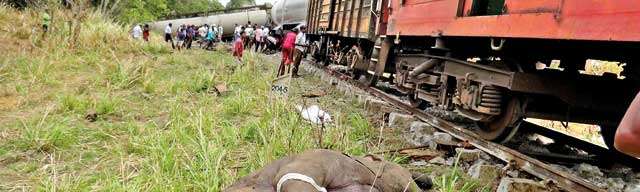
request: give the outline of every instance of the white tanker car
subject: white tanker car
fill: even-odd
[[[277,0],[271,10],[271,16],[272,20],[276,25],[277,27],[281,27],[284,25],[285,29],[296,26],[302,24],[306,24],[306,20],[308,11],[308,4],[309,0]]]
[[[165,27],[168,23],[172,23],[174,30],[180,25],[184,24],[189,25],[194,25],[215,24],[219,26],[222,25],[224,29],[224,33],[223,36],[230,36],[232,35],[235,24],[247,24],[249,21],[253,24],[269,26],[273,26],[273,23],[278,28],[285,26],[285,29],[294,27],[300,24],[304,24],[306,20],[308,5],[309,0],[278,0],[273,7],[269,5],[259,6],[254,6],[254,8],[250,8],[230,13],[224,13],[206,16],[157,21],[150,24],[151,29],[160,33],[163,33]],[[255,7],[262,7],[260,9],[256,9]]]
[[[190,25],[198,25],[196,26],[207,24],[211,25],[215,24],[218,26],[222,25],[223,29],[223,36],[231,36],[234,30],[234,25],[236,24],[243,25],[241,24],[247,24],[250,20],[252,24],[263,25],[268,25],[271,23],[269,14],[269,10],[261,10],[246,10],[238,12],[213,15],[207,16],[188,18],[177,19],[158,21],[154,22],[150,24],[151,29],[160,33],[163,33],[165,27],[168,23],[172,23],[174,30],[179,26],[183,24]]]

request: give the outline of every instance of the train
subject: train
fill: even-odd
[[[275,25],[275,29],[281,28],[284,29],[290,29],[302,25],[306,25],[306,19],[308,8],[308,0],[279,0],[274,2],[274,6],[271,10],[271,19]]]
[[[223,36],[227,37],[232,36],[235,24],[245,24],[250,23],[271,27],[273,29],[282,29],[287,30],[302,25],[306,24],[306,20],[308,4],[308,0],[278,0],[272,5],[268,3],[261,5],[251,6],[232,9],[215,10],[202,12],[188,13],[180,15],[169,15],[161,20],[150,23],[151,29],[161,33],[164,31],[164,28],[169,22],[176,26],[183,24],[195,25],[214,24],[223,26]]]
[[[323,65],[336,64],[348,66],[353,78],[372,86],[382,82],[387,82],[416,108],[436,107],[454,112],[475,122],[478,128],[476,132],[484,139],[502,143],[506,142],[518,131],[525,118],[532,118],[599,125],[606,145],[613,151],[613,140],[618,124],[635,95],[640,89],[640,35],[640,1],[630,0],[605,1],[601,0],[545,0],[533,1],[511,0],[308,0],[306,20],[311,55]],[[594,62],[615,63],[617,68],[624,70],[618,74],[605,72],[597,75],[583,73]]]
[[[223,27],[223,37],[229,37],[233,35],[235,24],[242,25],[249,23],[260,25],[271,25],[272,21],[271,10],[272,6],[269,4],[263,4],[265,5],[252,6],[234,9],[217,10],[209,12],[204,12],[192,13],[181,15],[177,15],[170,17],[168,17],[163,20],[153,22],[149,25],[151,29],[159,33],[163,33],[164,29],[169,22],[176,28],[181,24],[194,25],[215,24]]]

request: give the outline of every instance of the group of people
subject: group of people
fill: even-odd
[[[138,39],[142,38],[143,40],[148,42],[149,41],[150,29],[149,25],[147,24],[144,25],[144,27],[141,27],[140,24],[136,24],[132,30],[132,36],[134,39]]]
[[[208,49],[213,49],[216,42],[221,42],[223,37],[223,29],[222,25],[212,24],[213,25],[205,24],[200,26],[192,25],[180,25],[174,33],[173,23],[168,23],[164,29],[164,41],[171,44],[171,48],[180,50],[185,49],[190,49],[194,41],[199,42],[201,48]],[[233,42],[236,43],[236,40],[240,40],[244,49],[252,48],[255,52],[260,52],[271,46],[268,44],[275,44],[277,38],[269,37],[270,31],[268,26],[259,26],[255,24],[252,25],[250,21],[247,25],[241,25],[235,24]],[[131,34],[134,39],[139,39],[142,37],[145,41],[149,41],[149,25],[145,24],[143,29],[139,24],[132,29]]]
[[[298,69],[301,61],[305,54],[306,50],[308,46],[308,42],[306,38],[306,27],[305,25],[295,28],[284,35],[282,46],[282,58],[281,63],[278,70],[278,76],[291,72],[292,77],[299,77],[298,73]]]
[[[278,68],[277,76],[281,76],[290,73],[294,78],[299,77],[298,70],[301,61],[305,54],[308,44],[306,37],[306,26],[302,25],[287,32],[281,39],[282,60]],[[269,34],[269,29],[262,26],[261,28],[257,28],[257,24],[252,26],[250,22],[247,26],[236,26],[234,33],[233,54],[241,62],[244,49],[249,48],[255,48],[255,52],[260,52],[265,49],[268,49],[268,45],[277,45],[277,39],[270,35]]]
[[[234,55],[241,60],[243,49],[254,49],[255,52],[261,52],[266,49],[269,36],[270,32],[269,27],[265,26],[258,27],[257,23],[252,25],[250,21],[249,21],[247,25],[242,25],[235,24],[234,33]]]
[[[199,26],[182,24],[177,28],[175,35],[177,38],[177,43],[174,43],[173,38],[174,34],[172,28],[172,23],[169,23],[164,30],[164,39],[166,43],[171,43],[172,48],[180,50],[185,49],[191,49],[192,45],[194,41],[199,41],[200,47],[206,49],[211,49],[214,47],[214,43],[222,40],[222,33],[223,29],[222,26],[217,26],[216,24],[210,25],[206,24]]]
[[[204,25],[198,28],[197,32],[200,36],[202,40],[200,42],[200,47],[204,48],[209,50],[214,48],[214,43],[222,41],[223,26],[217,26],[215,23],[210,26],[207,24]]]
[[[306,35],[306,26],[299,26],[287,32],[270,30],[268,26],[259,26],[248,21],[248,24],[242,25],[235,24],[233,36],[233,55],[240,61],[242,61],[243,52],[246,49],[261,53],[271,50],[281,49],[282,53],[282,59],[278,68],[277,76],[281,76],[290,72],[293,77],[298,77],[298,68],[308,46]],[[174,33],[172,23],[168,23],[164,30],[164,41],[171,44],[172,48],[180,50],[185,49],[190,49],[194,41],[199,41],[201,48],[208,49],[212,49],[216,42],[221,42],[223,35],[223,27],[215,24],[210,25],[206,24],[200,26],[190,25],[180,25]],[[149,41],[149,25],[145,24],[143,29],[140,25],[135,25],[132,31],[132,35],[134,39],[139,39],[142,37],[145,41]],[[174,35],[177,41],[174,44]]]
[[[164,41],[171,44],[171,48],[180,50],[185,49],[191,49],[192,45],[194,41],[199,42],[201,48],[210,49],[214,48],[214,43],[222,40],[223,27],[215,24],[211,25],[205,24],[200,26],[192,25],[187,25],[183,24],[178,27],[174,34],[173,28],[173,24],[169,23],[164,30]],[[150,32],[150,28],[148,24],[145,24],[142,28],[140,24],[136,24],[131,31],[132,38],[137,39],[141,38],[145,41],[149,41]],[[176,40],[174,43],[174,36]]]

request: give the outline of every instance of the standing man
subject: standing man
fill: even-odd
[[[165,28],[164,32],[165,34],[165,42],[170,42],[173,50],[174,48],[175,50],[175,47],[172,36],[172,23],[169,23]]]
[[[233,48],[233,55],[238,61],[242,62],[243,51],[244,49],[243,39],[245,38],[246,34],[243,30],[241,33],[240,31],[240,37],[235,40],[237,41],[234,41]]]
[[[214,44],[215,34],[213,28],[213,27],[209,29],[206,35],[205,41],[206,43],[205,49],[209,50],[213,48]]]
[[[183,48],[185,48],[185,41],[187,37],[186,27],[182,26],[178,29],[177,36],[177,40],[178,38],[177,45],[179,51]]]
[[[194,40],[195,36],[195,30],[193,25],[189,25],[188,24],[186,33],[187,31],[186,45],[186,49],[191,49],[191,45],[193,40]]]
[[[150,29],[148,24],[145,24],[143,30],[143,37],[144,41],[148,42],[149,40],[150,33]]]
[[[298,69],[301,61],[304,55],[304,52],[307,46],[306,33],[306,26],[302,25],[297,35],[296,34],[295,47],[293,56],[294,60],[294,63],[292,71],[292,77],[297,78],[295,77],[299,77],[298,73]]]
[[[260,45],[261,47],[262,41],[262,29],[256,27],[254,34],[255,36],[254,42],[255,46],[255,52],[258,52]]]
[[[213,41],[215,41],[219,38],[217,38],[218,30],[217,24],[212,24],[212,27],[211,28],[214,35]]]
[[[204,45],[206,45],[206,37],[208,33],[208,24],[204,24],[206,25],[203,25],[198,28],[198,32],[200,37],[199,36],[200,42],[199,40],[200,48],[204,48]]]
[[[219,26],[218,27],[218,39],[221,43],[222,42],[223,30],[223,26],[221,25]]]
[[[266,47],[267,47],[268,43],[268,39],[266,39],[270,36],[269,34],[270,30],[269,32],[269,28],[268,26],[264,26],[262,30],[262,50],[263,52]]]
[[[233,25],[235,26],[234,29],[234,43],[235,41],[239,36],[242,29],[241,28],[238,24]]]
[[[295,48],[295,42],[298,30],[297,28],[294,28],[293,31],[289,32],[285,35],[284,40],[282,46],[282,60],[278,70],[278,76],[281,76],[285,74],[289,71],[291,63],[292,63],[293,55],[293,51]]]
[[[252,43],[254,35],[254,30],[253,26],[250,25],[249,24],[245,30],[245,39],[243,41],[245,45],[245,49],[250,49],[250,46]]]

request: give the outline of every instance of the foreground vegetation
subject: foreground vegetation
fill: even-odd
[[[249,173],[278,158],[317,146],[317,128],[301,120],[293,106],[301,100],[294,94],[290,99],[277,99],[270,97],[270,83],[274,73],[273,62],[248,53],[241,68],[225,51],[210,52],[199,50],[172,53],[168,46],[160,43],[160,37],[156,35],[152,43],[147,44],[130,40],[124,27],[105,21],[99,14],[90,14],[83,24],[75,45],[68,38],[70,33],[66,27],[55,27],[43,38],[38,30],[39,20],[35,13],[29,11],[21,12],[0,6],[0,25],[9,26],[0,33],[0,113],[0,191],[13,190],[82,191],[86,190],[131,191],[218,191],[238,178]],[[334,99],[322,98],[314,102],[335,107],[332,113],[335,123],[329,126],[324,136],[325,146],[357,155],[365,152],[375,138],[368,122],[358,112],[357,103],[349,100],[338,102]],[[216,95],[213,86],[224,83],[230,91]],[[65,13],[57,11],[54,17],[66,17]]]

